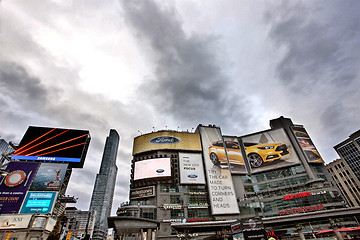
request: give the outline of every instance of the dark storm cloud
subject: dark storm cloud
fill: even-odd
[[[319,144],[329,152],[333,152],[332,147],[346,138],[351,133],[358,130],[358,121],[360,114],[357,103],[360,99],[360,95],[358,90],[360,78],[359,74],[360,58],[359,52],[360,46],[360,1],[326,1],[305,2],[283,1],[275,7],[270,9],[266,15],[266,20],[270,27],[269,35],[279,49],[283,51],[283,55],[276,65],[275,73],[281,85],[285,87],[292,104],[298,111],[294,114],[306,124],[311,125],[314,121],[320,124],[314,127],[317,136],[324,135]],[[327,154],[334,156],[336,154]],[[333,159],[325,159],[328,161]]]
[[[182,24],[174,8],[166,6],[161,6],[152,1],[122,1],[123,11],[125,20],[134,30],[139,40],[149,48],[144,47],[154,67],[154,77],[146,79],[146,83],[141,86],[141,91],[146,99],[154,104],[159,112],[172,115],[176,121],[191,123],[194,127],[199,123],[209,123],[224,124],[234,119],[246,118],[247,113],[240,111],[242,102],[240,93],[235,98],[229,86],[229,82],[224,70],[226,62],[221,62],[220,55],[220,50],[217,45],[217,38],[213,36],[199,36],[195,34],[187,35],[182,28]]]
[[[305,6],[286,1],[281,4],[275,11],[268,12],[267,18],[272,24],[270,32],[270,37],[277,42],[278,46],[285,47],[286,52],[284,56],[277,66],[276,71],[279,79],[290,85],[294,91],[301,91],[306,94],[312,91],[313,85],[319,82],[322,84],[331,84],[336,87],[346,84],[350,84],[358,78],[357,71],[359,64],[359,54],[358,50],[360,46],[360,15],[358,14],[360,10],[360,1],[334,1],[323,4],[309,6]]]

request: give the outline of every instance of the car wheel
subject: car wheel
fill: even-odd
[[[260,167],[263,163],[263,161],[260,155],[253,153],[251,154],[249,154],[248,157],[250,164],[252,167],[256,168]]]
[[[215,165],[219,165],[220,163],[218,158],[216,154],[215,153],[211,153],[210,155],[210,159],[213,164]]]

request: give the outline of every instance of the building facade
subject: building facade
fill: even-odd
[[[344,160],[340,158],[326,165],[327,170],[328,170],[337,186],[341,192],[345,200],[350,207],[360,207],[360,182]]]
[[[354,173],[359,180],[360,180],[360,129],[349,136],[349,138],[340,143],[333,147],[338,154],[347,164]]]
[[[90,204],[90,211],[95,211],[96,213],[95,224],[92,239],[106,239],[108,228],[108,221],[107,219],[110,215],[112,204],[115,186],[117,171],[116,161],[119,142],[120,137],[116,131],[117,130],[111,129],[109,135],[106,140],[101,164],[99,172],[96,177],[96,179]]]
[[[355,217],[360,213],[360,208],[347,209],[344,201],[327,170],[321,157],[304,127],[300,125],[294,125],[290,119],[281,117],[270,121],[270,129],[242,136],[223,136],[219,127],[212,125],[207,126],[199,125],[194,133],[173,131],[160,131],[138,136],[134,140],[129,202],[123,204],[119,207],[117,215],[109,218],[109,224],[116,229],[118,238],[126,239],[266,239],[267,235],[279,239],[313,239],[315,233],[325,228],[336,230],[341,226],[353,226],[357,224]],[[335,232],[337,239],[343,239],[339,232]]]
[[[71,235],[73,238],[82,239],[87,232],[91,238],[94,228],[96,213],[96,212],[87,211],[83,211],[79,210],[75,207],[67,207],[65,210],[64,215],[61,220],[61,224],[63,232],[63,236]],[[68,233],[71,232],[71,234]]]

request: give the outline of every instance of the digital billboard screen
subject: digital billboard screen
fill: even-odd
[[[29,190],[32,191],[59,191],[62,185],[63,180],[68,166],[68,164],[52,163],[41,163],[41,164],[31,185]]]
[[[12,159],[27,160],[49,161],[54,162],[59,162],[80,163],[86,154],[86,144],[90,138],[89,131],[83,130],[53,128],[38,127],[30,126],[23,137],[17,149],[13,154]]]
[[[22,207],[20,213],[51,213],[57,193],[58,192],[35,192],[29,191],[25,199]]]
[[[295,153],[294,149],[288,137],[283,129],[277,129],[275,130],[270,130],[257,133],[251,135],[245,136],[241,138],[247,155],[248,164],[250,167],[253,173],[268,170],[279,168],[300,163],[300,161],[298,157]]]
[[[171,159],[169,158],[154,158],[156,159],[144,160],[136,162],[135,161],[134,180],[135,180],[164,177],[171,177]]]
[[[0,176],[0,214],[13,213],[18,213],[26,194],[40,164],[31,162],[10,162],[5,170],[8,174],[5,176]]]
[[[302,127],[292,127],[292,130],[296,138],[305,154],[306,158],[307,158],[308,162],[319,162],[323,163],[324,162],[316,148],[306,130]]]

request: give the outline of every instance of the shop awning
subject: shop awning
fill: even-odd
[[[339,229],[334,232],[341,232],[351,231],[355,230],[351,228],[347,228],[343,227]]]
[[[333,232],[333,230],[331,229],[324,229],[319,232],[315,234],[319,234]]]

